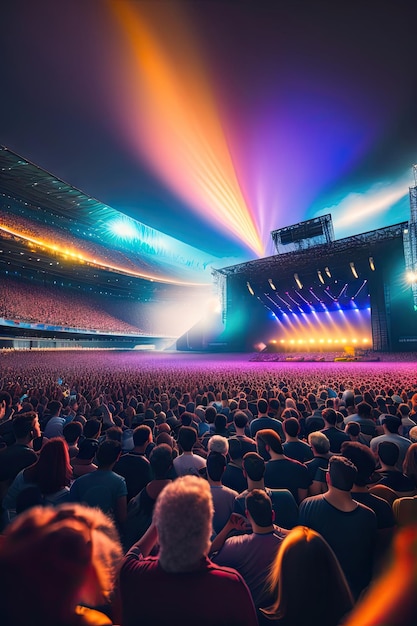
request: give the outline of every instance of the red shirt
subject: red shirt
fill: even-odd
[[[122,603],[122,626],[166,626],[177,624],[184,626],[257,626],[258,622],[250,592],[242,577],[234,569],[217,566],[207,558],[202,559],[200,569],[185,573],[167,573],[161,568],[157,557],[144,558],[129,552],[125,557],[120,574],[120,588]]]

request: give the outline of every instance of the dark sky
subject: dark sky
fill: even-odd
[[[417,107],[416,2],[374,0],[338,2],[188,0],[184,2],[156,0],[131,2],[123,18],[119,7],[125,0],[6,0],[2,1],[0,142],[85,192],[144,223],[218,257],[248,259],[272,253],[269,231],[331,211],[337,238],[409,219],[408,187],[412,182],[411,165],[417,162]]]

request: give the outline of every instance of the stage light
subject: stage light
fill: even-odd
[[[409,271],[408,271],[406,275],[407,282],[408,282],[411,284],[417,282],[417,272]]]
[[[357,279],[359,277],[355,267],[354,262],[350,262],[350,266],[353,276]]]
[[[285,341],[286,340],[282,339],[280,341],[281,344],[285,343]]]
[[[252,296],[254,296],[254,292],[252,287],[251,286],[249,282],[246,283],[247,287],[247,288],[249,292]]]
[[[303,286],[301,282],[297,273],[295,273],[294,276],[295,281],[297,285],[299,288],[300,289],[304,288],[303,287]]]
[[[317,273],[319,279],[322,284],[325,284],[325,281],[320,270],[318,270]]]
[[[274,284],[272,279],[270,278],[269,277],[268,281],[271,287],[271,289],[275,291],[276,290],[276,286]]]
[[[328,277],[331,278],[332,275],[331,274],[329,267],[326,266],[325,268],[325,272]]]
[[[375,271],[375,266],[373,257],[369,257],[369,264],[372,271]]]
[[[292,338],[290,341],[291,344],[294,344],[295,342],[294,338],[293,340]]]

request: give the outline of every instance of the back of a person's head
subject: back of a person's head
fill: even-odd
[[[262,398],[261,398],[257,401],[257,405],[258,413],[263,414],[264,414],[267,412],[268,408],[268,404],[266,400]]]
[[[330,408],[327,408],[322,411],[322,416],[329,425],[335,426],[337,422],[337,415],[335,410]]]
[[[343,456],[334,455],[330,458],[328,468],[331,486],[342,491],[350,492],[356,479],[357,473],[357,469],[351,461]]]
[[[280,405],[280,404],[279,400],[275,398],[271,398],[269,401],[269,409],[270,411],[275,413],[275,412],[279,411]]]
[[[397,414],[401,417],[406,417],[410,414],[411,410],[408,404],[404,403],[400,403],[398,406],[397,410]]]
[[[345,576],[333,551],[320,534],[313,530],[304,526],[297,526],[285,537],[272,565],[268,579],[269,587],[276,600],[270,608],[262,611],[274,618],[285,620],[285,624],[333,626],[339,623],[345,614],[349,612],[353,605],[353,600]],[[304,590],[303,598],[300,602],[300,589]]]
[[[263,479],[265,472],[265,462],[261,455],[255,452],[249,452],[244,455],[243,460],[243,467],[249,479],[257,482]]]
[[[53,400],[49,402],[47,406],[48,410],[52,416],[59,415],[62,409],[62,403],[56,400]]]
[[[159,480],[167,478],[168,473],[172,466],[172,447],[165,443],[160,443],[154,447],[150,454],[149,459],[154,479]]]
[[[398,446],[395,442],[389,441],[381,441],[378,446],[378,455],[381,462],[389,466],[395,466],[398,460],[400,451]]]
[[[291,418],[298,418],[298,414],[296,409],[287,407],[287,408],[284,409],[281,415],[281,419],[285,420]]]
[[[191,425],[193,421],[195,416],[190,412],[189,411],[185,411],[181,414],[180,419],[180,420],[183,426],[189,426]]]
[[[227,455],[229,450],[229,444],[227,438],[220,435],[213,435],[209,440],[207,446],[208,453],[212,452],[216,452],[223,455]]]
[[[222,477],[226,467],[227,461],[226,456],[220,453],[215,452],[211,452],[207,457],[206,463],[207,473],[210,479],[214,482],[220,481]]]
[[[228,439],[229,451],[229,455],[231,460],[237,460],[242,458],[242,444],[239,438],[237,437],[231,437]]]
[[[148,426],[143,424],[136,427],[133,432],[133,442],[135,447],[140,447],[144,445],[151,440],[152,434],[151,428]]]
[[[248,493],[245,499],[245,505],[247,510],[255,523],[259,526],[265,528],[271,526],[273,523],[274,517],[271,499],[265,491],[260,489],[254,489]]]
[[[219,432],[223,432],[226,428],[227,422],[227,418],[225,414],[221,413],[217,413],[214,419],[214,424],[215,430]]]
[[[149,420],[147,419],[151,419],[154,420],[156,415],[154,410],[150,407],[146,409],[144,415],[144,419]]]
[[[281,439],[278,433],[271,429],[262,429],[257,432],[256,437],[257,442],[261,441],[264,445],[268,445],[272,451],[278,454],[283,454],[283,450],[282,446]]]
[[[77,458],[83,460],[88,460],[92,461],[97,453],[99,442],[95,439],[84,438],[79,444],[78,448]]]
[[[297,418],[293,417],[288,417],[290,418],[285,419],[282,424],[285,432],[288,436],[293,437],[297,437],[300,431],[300,425]]]
[[[71,445],[75,443],[83,433],[83,429],[81,423],[75,421],[71,421],[63,427],[63,435],[68,444]]]
[[[385,426],[389,433],[396,434],[398,433],[398,430],[401,425],[401,419],[398,417],[394,415],[389,414],[385,414],[382,418],[381,420],[383,425]]]
[[[100,467],[108,467],[113,464],[117,461],[121,453],[122,449],[121,443],[115,440],[109,439],[110,440],[105,440],[99,445],[96,456],[97,464]]]
[[[83,432],[85,437],[88,438],[96,439],[98,436],[100,432],[101,428],[101,424],[100,420],[94,419],[88,419],[84,427]]]
[[[123,431],[121,427],[116,426],[112,426],[108,428],[107,428],[105,432],[106,439],[120,442],[122,441]]]
[[[328,453],[330,449],[330,444],[329,440],[325,434],[319,431],[314,431],[308,435],[308,442],[315,450],[317,454],[323,454],[323,455]]]
[[[51,494],[56,492],[64,487],[69,485],[72,474],[69,458],[68,446],[62,438],[50,438],[43,446],[40,451],[38,459],[35,464],[24,470],[26,482],[35,482],[40,488],[43,495]]]
[[[345,430],[346,434],[350,436],[357,437],[359,436],[361,432],[361,428],[359,423],[352,421],[347,424]]]
[[[154,511],[153,520],[157,529],[160,548],[159,555],[159,562],[164,571],[176,573],[190,571],[196,568],[202,557],[208,553],[212,528],[213,505],[211,493],[208,482],[202,478],[194,476],[184,476],[178,478],[163,489],[157,500]]]
[[[12,427],[13,433],[16,439],[22,439],[26,438],[30,433],[34,431],[35,422],[37,418],[37,413],[33,412],[23,413],[18,415],[13,418],[12,423]]]
[[[185,452],[190,452],[195,444],[197,440],[197,433],[193,427],[185,426],[181,426],[178,433],[178,443],[181,448]]]
[[[364,401],[363,401],[358,404],[356,408],[358,416],[368,419],[371,419],[372,413],[372,406],[366,402]]]
[[[240,398],[238,404],[238,409],[241,411],[248,408],[248,403],[246,399],[244,398]]]
[[[206,408],[205,413],[205,418],[208,424],[213,424],[215,419],[217,412],[216,408],[212,405],[211,405]]]
[[[239,410],[237,410],[234,414],[233,419],[235,424],[237,428],[245,428],[248,423],[248,417],[243,411]]]
[[[357,474],[355,480],[355,484],[359,486],[364,486],[368,484],[372,475],[375,470],[376,466],[375,458],[369,447],[358,442],[348,441],[342,442],[341,450],[341,454],[352,462],[357,469]]]
[[[73,606],[82,599],[82,589],[88,586],[91,591],[90,596],[97,598],[97,602],[109,601],[115,585],[117,571],[122,560],[122,551],[117,532],[111,519],[99,510],[86,507],[80,504],[65,504],[54,508],[38,506],[20,514],[5,530],[0,555],[0,571],[8,572],[0,588],[0,600],[2,615],[2,623],[15,626],[34,624],[49,626],[78,623]]]

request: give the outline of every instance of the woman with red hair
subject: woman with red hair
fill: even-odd
[[[33,504],[57,504],[66,500],[72,476],[72,472],[67,445],[62,438],[52,438],[45,443],[40,452],[38,460],[32,465],[24,469],[18,474],[8,490],[3,500],[3,508],[9,512],[9,519],[13,518],[15,514]]]

